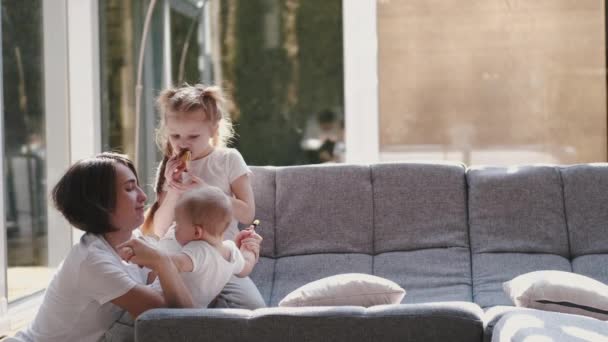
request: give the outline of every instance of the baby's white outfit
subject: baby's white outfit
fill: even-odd
[[[175,232],[172,228],[159,243],[159,248],[164,251],[170,253],[183,253],[190,257],[193,264],[193,268],[192,272],[180,272],[185,284],[191,292],[195,307],[203,308],[208,306],[211,302],[222,290],[229,281],[233,275],[239,274],[243,270],[245,263],[242,254],[233,241],[227,240],[223,241],[224,246],[229,248],[230,252],[230,257],[227,261],[217,249],[205,241],[191,241],[182,247],[175,238]],[[160,285],[157,278],[155,282],[155,287],[160,289]]]

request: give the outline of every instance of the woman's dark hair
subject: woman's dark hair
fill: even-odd
[[[116,164],[120,163],[130,168],[137,180],[137,175],[134,165],[125,155],[108,152],[104,152],[92,158],[81,160],[72,165],[55,186],[52,191],[52,199],[55,206],[73,226],[86,232],[101,234],[117,230],[110,222],[111,214],[115,208],[116,202]]]

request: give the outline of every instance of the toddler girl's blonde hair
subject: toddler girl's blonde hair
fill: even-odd
[[[176,88],[169,88],[162,91],[157,99],[156,103],[160,114],[160,122],[159,127],[156,131],[156,142],[159,148],[163,153],[163,158],[157,170],[154,190],[157,195],[157,200],[146,212],[144,222],[142,226],[142,232],[147,235],[153,235],[153,217],[159,206],[158,198],[163,190],[165,180],[164,175],[167,162],[173,156],[174,152],[169,142],[166,130],[167,116],[203,115],[203,119],[208,121],[217,128],[209,144],[215,147],[225,147],[230,141],[234,134],[232,123],[225,109],[226,100],[219,86],[206,86],[202,84],[186,85]]]
[[[225,110],[226,100],[221,90],[218,86],[206,86],[201,84],[197,84],[192,86],[187,85],[177,88],[169,88],[162,91],[157,99],[157,107],[161,115],[160,125],[156,132],[156,140],[161,151],[165,152],[169,145],[166,132],[166,120],[168,115],[176,116],[202,114],[205,120],[209,120],[213,124],[217,124],[218,128],[215,134],[212,138],[211,145],[218,147],[222,147],[227,145],[233,137],[234,133],[231,121],[228,114]]]

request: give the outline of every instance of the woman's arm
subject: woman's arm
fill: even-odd
[[[250,179],[248,174],[244,174],[231,183],[231,190],[234,195],[231,199],[234,211],[234,215],[238,221],[245,224],[249,224],[253,221],[255,214],[255,203],[253,191],[251,185]]]
[[[116,298],[111,302],[126,310],[135,318],[149,309],[162,307],[179,308],[184,308],[193,307],[192,295],[185,285],[175,265],[169,256],[155,249],[139,239],[132,239],[116,247],[119,249],[129,247],[133,250],[130,261],[136,264],[150,268],[157,273],[163,292],[162,294],[152,288],[142,285],[137,285],[122,296]]]

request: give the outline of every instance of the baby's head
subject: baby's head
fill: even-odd
[[[210,186],[190,190],[182,194],[175,207],[175,219],[176,223],[175,232],[175,238],[182,246],[193,240],[202,240],[209,241],[211,240],[222,241],[224,232],[228,227],[232,219],[233,214],[231,202],[227,196],[218,188]]]

